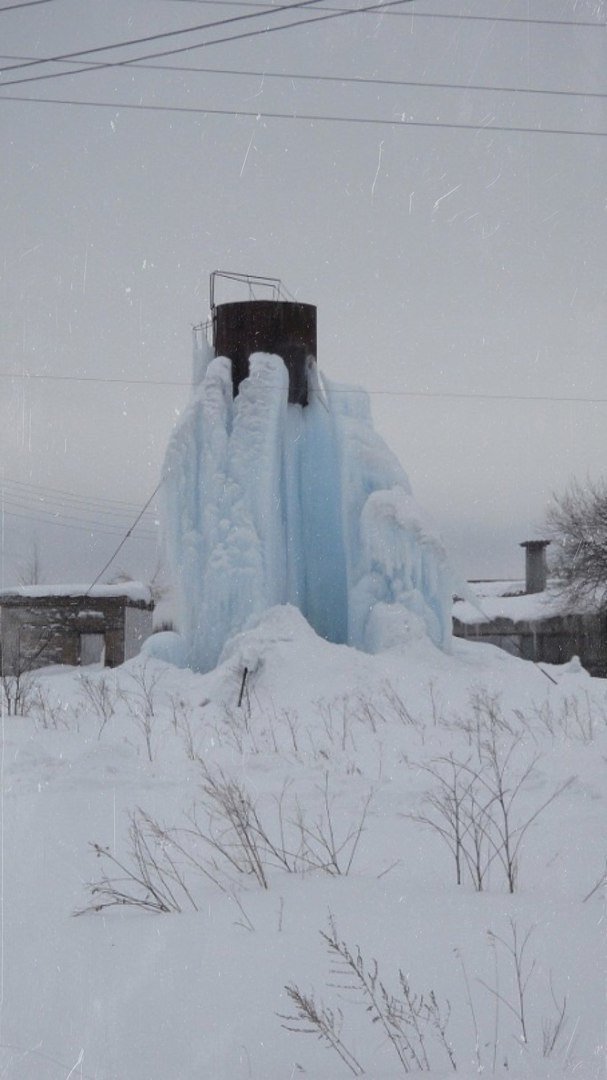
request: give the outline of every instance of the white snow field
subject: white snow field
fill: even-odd
[[[334,1080],[351,1075],[390,1080],[406,1075],[594,1080],[604,1076],[607,686],[573,662],[559,669],[525,663],[493,647],[451,640],[451,578],[442,546],[424,523],[401,467],[373,429],[365,394],[325,384],[312,368],[309,407],[287,407],[287,372],[279,358],[257,354],[234,402],[228,360],[199,363],[200,383],[166,453],[167,545],[179,599],[178,630],[149,638],[142,655],[114,671],[56,668],[2,681],[0,980],[0,1077],[17,1080]]]
[[[454,641],[451,654],[422,637],[374,655],[321,639],[292,605],[265,611],[255,626],[229,640],[216,669],[199,675],[144,655],[115,670],[44,669],[24,687],[23,715],[2,715],[2,850],[0,1076],[14,1080],[284,1080],[299,1077],[332,1080],[355,1075],[385,1080],[411,1075],[589,1080],[605,1076],[605,815],[607,735],[607,686],[573,664],[544,671],[492,647]]]

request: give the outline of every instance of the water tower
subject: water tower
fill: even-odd
[[[232,363],[233,392],[236,397],[240,382],[249,375],[249,357],[256,352],[275,354],[282,358],[289,373],[289,403],[305,406],[308,402],[308,386],[307,375],[309,363],[316,361],[317,341],[317,312],[315,306],[284,299],[282,285],[278,279],[215,271],[210,275],[210,296],[212,327],[212,342],[214,355],[228,357]],[[243,283],[249,287],[249,300],[215,304],[215,286],[217,277]],[[272,299],[256,299],[253,292],[260,288],[269,288],[272,293]]]

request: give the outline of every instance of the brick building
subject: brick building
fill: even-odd
[[[114,667],[138,654],[143,643],[152,632],[153,601],[148,587],[131,581],[114,585],[99,584],[88,590],[86,585],[40,585],[17,587],[0,592],[0,669],[5,675],[53,664],[86,665],[93,663]]]

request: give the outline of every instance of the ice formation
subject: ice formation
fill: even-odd
[[[309,364],[309,406],[288,405],[288,373],[280,357],[257,353],[250,359],[250,374],[233,400],[230,361],[225,358],[207,359],[201,354],[195,358],[196,381],[193,397],[169,443],[164,466],[165,526],[168,559],[178,596],[179,662],[203,673],[215,667],[225,643],[275,605],[292,604],[300,610],[319,636],[373,653],[424,633],[441,648],[448,648],[451,636],[451,579],[442,544],[425,524],[399,462],[374,429],[365,392],[331,384]]]

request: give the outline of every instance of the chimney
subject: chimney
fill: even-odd
[[[526,549],[526,594],[532,594],[545,591],[547,582],[547,570],[546,549],[550,542],[549,540],[529,540],[519,544]]]

